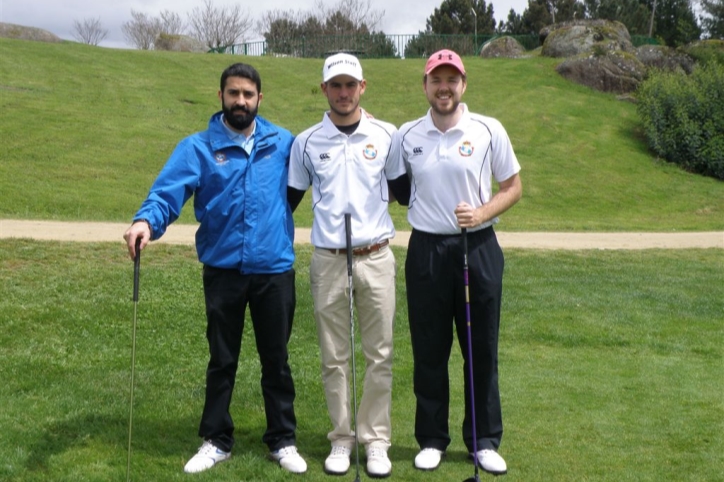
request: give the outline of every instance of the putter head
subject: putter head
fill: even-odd
[[[479,476],[477,473],[472,477],[468,478],[463,481],[464,482],[480,482]]]

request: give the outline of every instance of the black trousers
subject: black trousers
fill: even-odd
[[[238,270],[222,269],[204,266],[203,279],[207,320],[207,334],[210,356],[206,374],[206,393],[205,404],[200,424],[199,435],[223,450],[230,451],[234,443],[234,425],[229,411],[240,354],[246,307],[249,306],[261,365],[261,385],[265,408],[267,427],[262,440],[272,451],[295,443],[296,420],[293,406],[295,391],[288,361],[287,344],[290,338],[296,301],[295,294],[295,271],[291,270],[285,273],[268,275],[243,275]]]
[[[450,443],[448,419],[450,398],[448,365],[453,339],[453,322],[464,361],[463,365],[465,408],[462,432],[465,445],[471,453],[473,446],[467,339],[466,309],[463,272],[464,261],[461,235],[437,235],[412,230],[405,267],[409,320],[414,362],[414,389],[416,401],[415,435],[420,448],[434,448],[444,451]],[[492,227],[468,234],[468,248],[469,280],[477,446],[478,450],[499,448],[503,430],[498,380],[498,340],[504,258],[493,229]]]

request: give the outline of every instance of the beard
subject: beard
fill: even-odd
[[[232,127],[237,130],[242,131],[249,127],[252,123],[257,115],[258,111],[258,105],[251,111],[244,107],[229,108],[222,103],[222,109],[226,122]]]
[[[433,111],[437,114],[443,116],[452,114],[457,111],[460,104],[460,97],[456,98],[454,93],[449,91],[445,92],[441,92],[427,98]],[[441,102],[437,95],[449,95],[450,99],[445,102]]]
[[[460,100],[452,98],[451,102],[448,106],[444,107],[439,106],[435,99],[429,102],[431,107],[434,112],[442,116],[451,114],[457,111],[460,104]]]

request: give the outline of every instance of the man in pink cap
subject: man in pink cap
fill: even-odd
[[[462,435],[471,456],[483,470],[496,475],[507,473],[507,465],[498,452],[503,430],[498,380],[498,340],[504,258],[493,228],[498,216],[513,206],[522,196],[520,167],[505,129],[496,119],[470,112],[461,99],[467,87],[466,71],[459,55],[451,50],[440,50],[429,57],[424,71],[423,86],[430,108],[425,116],[404,124],[395,135],[389,158],[404,161],[412,187],[408,210],[408,220],[412,227],[405,267],[409,323],[414,357],[414,388],[416,399],[415,435],[421,450],[415,459],[415,468],[432,471],[438,467],[449,443],[449,387],[448,366],[453,340],[453,323],[464,360],[465,406]],[[467,231],[468,255],[470,326],[474,359],[469,361],[462,229]],[[473,367],[474,408],[471,403],[469,363]],[[493,195],[492,179],[498,184],[498,191]]]

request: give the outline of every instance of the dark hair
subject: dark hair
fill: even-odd
[[[220,90],[223,92],[225,88],[227,77],[239,77],[248,79],[254,82],[256,85],[258,93],[261,93],[261,81],[260,76],[256,69],[250,65],[242,63],[235,63],[226,68],[221,75],[220,84]]]

